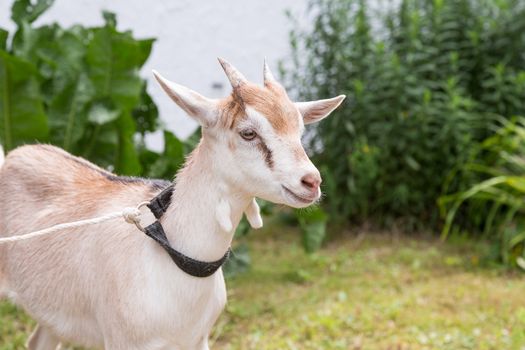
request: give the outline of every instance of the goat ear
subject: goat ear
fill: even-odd
[[[326,99],[314,101],[304,102],[296,102],[295,104],[298,109],[303,117],[304,124],[309,124],[320,121],[325,118],[334,110],[339,106],[346,97],[345,95],[341,95],[330,99]]]
[[[218,102],[215,100],[207,98],[192,90],[183,86],[170,81],[161,76],[157,71],[153,70],[154,75],[162,88],[172,100],[188,114],[203,126],[213,126],[217,120],[218,112]]]

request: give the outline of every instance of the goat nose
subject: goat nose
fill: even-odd
[[[320,175],[313,173],[309,173],[301,178],[301,182],[303,186],[307,188],[309,190],[314,190],[318,188],[322,180],[321,179]]]

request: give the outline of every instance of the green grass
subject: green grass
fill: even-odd
[[[7,302],[0,302],[0,350],[5,350],[24,349],[24,345],[27,337],[35,323],[30,318],[13,305]]]
[[[229,304],[216,325],[211,337],[212,349],[390,349],[394,350],[437,349],[525,349],[525,275],[496,268],[479,267],[482,246],[471,246],[467,243],[453,245],[423,238],[409,238],[395,235],[369,234],[336,239],[314,255],[306,255],[300,246],[297,232],[289,229],[265,229],[250,236],[247,240],[251,248],[253,265],[250,273],[228,280]],[[0,350],[20,349],[33,323],[17,309],[5,302],[0,304]]]
[[[337,239],[316,254],[309,256],[305,255],[298,243],[297,234],[261,232],[251,239],[253,267],[250,273],[228,281],[229,304],[218,322],[213,335],[214,349],[388,349],[394,350],[435,349],[525,349],[525,276],[519,273],[479,266],[483,246],[471,247],[468,242],[456,245],[443,244],[436,240],[418,239],[388,235],[365,235]]]

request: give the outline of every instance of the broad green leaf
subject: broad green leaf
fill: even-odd
[[[53,78],[59,81],[52,86],[59,91],[65,85],[73,81],[77,80],[79,76],[86,75],[85,57],[86,53],[86,45],[85,45],[87,33],[82,28],[74,27],[68,31],[56,30],[53,44],[43,45],[37,48],[38,57],[48,65],[53,70]]]
[[[37,72],[34,66],[30,63],[10,55],[6,52],[2,50],[0,53],[0,136],[5,150],[8,151],[16,146],[27,142],[46,141],[48,136],[48,126],[46,117],[43,108],[42,99],[37,80]]]
[[[117,159],[116,158],[115,165],[116,170],[119,174],[130,175],[140,175],[142,171],[142,167],[140,163],[139,155],[135,147],[134,139],[135,133],[135,124],[130,114],[131,113],[123,113],[117,121],[117,124],[119,132],[119,143]]]
[[[145,60],[151,48],[151,43],[148,41],[144,42],[135,40],[129,32],[123,33],[117,32],[111,19],[106,16],[106,26],[102,28],[97,28],[92,31],[93,36],[87,48],[86,61],[89,71],[89,77],[96,93],[97,100],[105,101],[106,106],[112,106],[105,110],[95,106],[90,119],[98,124],[90,138],[90,144],[98,146],[89,147],[88,154],[99,153],[99,143],[104,141],[96,140],[103,132],[109,133],[112,127],[103,126],[99,123],[112,123],[117,115],[111,111],[119,111],[118,118],[114,121],[118,140],[118,147],[112,152],[118,156],[114,161],[116,170],[120,173],[134,175],[140,174],[142,168],[139,161],[139,156],[135,146],[136,125],[130,113],[136,108],[143,97],[143,89],[144,83],[138,74],[138,69]]]
[[[49,80],[46,80],[46,100],[48,104],[48,113],[51,130],[51,142],[71,151],[75,151],[75,144],[79,141],[86,130],[86,123],[88,118],[87,111],[88,105],[94,98],[95,92],[85,72],[84,56],[86,51],[84,41],[85,31],[78,27],[65,31],[57,31],[53,43],[43,44],[38,48],[37,58],[43,62],[48,69]]]
[[[12,11],[11,18],[13,21],[19,25],[23,22],[30,23],[34,21],[54,3],[54,0],[14,0],[11,10]]]
[[[132,112],[133,117],[137,125],[138,132],[143,135],[147,132],[152,132],[159,128],[158,115],[158,110],[154,102],[151,97],[147,92],[146,85],[145,83],[142,89],[140,103],[136,106]]]
[[[499,176],[486,180],[475,185],[463,192],[456,194],[456,199],[453,205],[449,210],[446,216],[445,224],[442,232],[441,237],[443,240],[446,239],[450,231],[455,215],[459,208],[465,201],[479,193],[486,190],[506,182],[508,178],[504,176]]]
[[[146,170],[149,177],[169,179],[172,179],[184,162],[185,157],[194,147],[190,145],[188,141],[184,142],[180,140],[172,133],[166,130],[164,132],[164,150],[161,154],[157,156],[154,162],[150,163]]]
[[[88,120],[93,123],[99,125],[107,124],[117,119],[120,113],[120,111],[110,107],[106,103],[100,102],[95,102],[91,107],[88,113]]]
[[[89,123],[88,124],[85,129],[82,139],[78,142],[79,148],[75,149],[75,153],[93,161],[99,165],[112,171],[116,169],[116,164],[119,154],[118,150],[119,146],[119,131],[116,122],[114,122],[103,126]]]
[[[14,36],[12,43],[12,51],[15,55],[30,61],[34,64],[37,64],[39,50],[51,46],[56,46],[55,38],[59,28],[57,24],[45,26],[37,28],[33,27],[27,22],[20,23],[20,25]]]
[[[173,178],[174,174],[170,172],[170,163],[168,159],[164,157],[161,153],[160,155],[156,153],[156,157],[148,156],[152,160],[146,164],[144,170],[147,177],[152,178],[168,179]]]
[[[141,40],[138,40],[137,43],[139,47],[139,53],[137,57],[137,64],[140,68],[146,62],[150,55],[152,48],[153,44],[155,41],[155,39],[145,39]]]
[[[173,167],[176,171],[184,163],[185,155],[184,147],[184,143],[179,139],[172,133],[168,131],[164,131],[164,137],[165,147],[164,156],[169,160]]]
[[[524,243],[525,241],[525,232],[518,232],[520,233],[516,233],[509,241],[508,244],[509,248],[512,248],[519,244]]]
[[[83,137],[88,119],[87,105],[94,93],[89,81],[85,74],[81,74],[76,81],[72,82],[67,85],[60,91],[55,94],[49,105],[48,113],[51,135],[50,139],[52,143],[59,145],[70,152],[73,148],[73,146]]]
[[[175,175],[179,168],[183,163],[186,152],[185,148],[185,144],[169,131],[164,131],[164,151],[158,158],[158,159],[147,168],[147,174],[152,177],[170,179]]]
[[[507,183],[512,187],[522,193],[525,193],[525,177],[519,177],[515,176],[517,177],[512,177],[508,178]]]
[[[110,27],[99,28],[94,30],[93,39],[89,45],[86,58],[90,71],[90,76],[99,97],[110,97],[120,109],[130,110],[134,108],[140,100],[143,84],[142,80],[138,74],[138,69],[145,59],[145,52],[149,52],[146,45],[134,40],[129,33],[119,33]]]

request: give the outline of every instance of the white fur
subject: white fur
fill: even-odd
[[[231,210],[230,206],[228,202],[224,200],[220,200],[217,206],[216,211],[216,218],[219,224],[219,225],[224,232],[231,232],[233,229],[233,225],[230,218],[231,214]]]
[[[257,229],[261,228],[263,226],[263,222],[262,218],[260,214],[260,209],[258,204],[255,199],[256,198],[253,198],[248,206],[245,210],[245,214],[248,221],[252,228]]]

